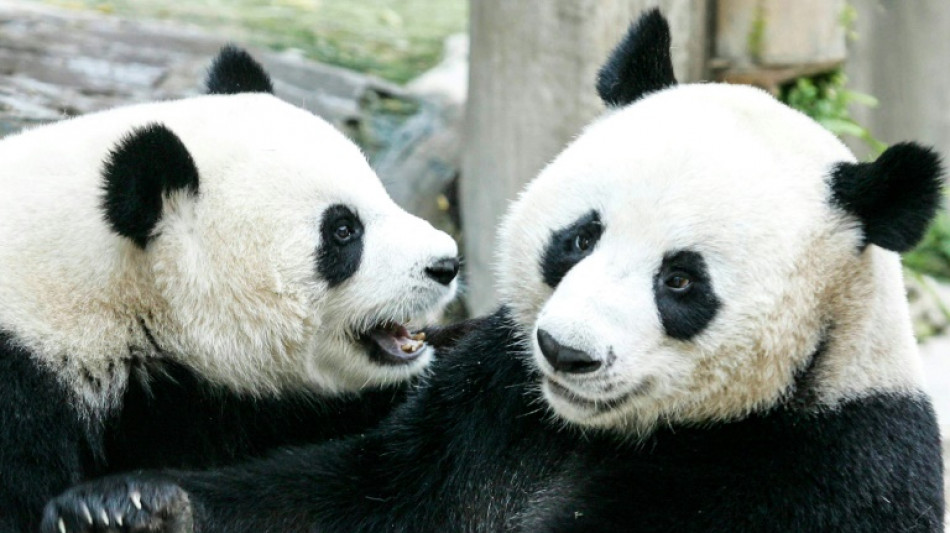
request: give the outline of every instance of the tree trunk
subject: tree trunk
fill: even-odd
[[[496,251],[495,229],[509,202],[580,130],[603,110],[594,90],[597,70],[640,11],[658,4],[672,25],[674,66],[678,79],[690,82],[704,77],[708,25],[706,0],[471,0],[470,5],[470,28],[471,44],[469,88],[462,167],[461,202],[469,308],[473,314],[487,312],[498,302],[491,269]]]

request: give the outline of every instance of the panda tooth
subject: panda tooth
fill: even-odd
[[[407,353],[411,353],[414,349],[413,345],[410,343],[406,343],[408,344],[404,344],[400,347],[403,352]]]
[[[415,341],[424,341],[426,340],[426,336],[425,332],[419,332],[410,337]]]

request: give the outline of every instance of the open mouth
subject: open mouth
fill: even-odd
[[[412,333],[402,324],[392,319],[381,323],[359,336],[360,341],[366,348],[370,358],[380,364],[389,365],[401,365],[408,364],[418,359],[428,346],[425,341],[425,332]]]

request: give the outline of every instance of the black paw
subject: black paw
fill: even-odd
[[[104,478],[73,487],[52,500],[46,505],[41,529],[41,533],[191,533],[193,529],[191,506],[187,494],[175,484],[158,478],[135,477],[130,475]]]

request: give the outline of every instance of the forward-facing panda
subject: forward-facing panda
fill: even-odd
[[[502,224],[499,274],[505,306],[435,363],[430,379],[374,431],[342,441],[280,453],[245,465],[203,473],[169,471],[111,478],[71,490],[47,506],[45,532],[102,530],[99,515],[153,531],[250,532],[500,532],[844,532],[941,531],[943,506],[939,436],[931,405],[919,387],[919,372],[896,251],[909,249],[921,237],[939,202],[940,165],[934,153],[911,143],[893,146],[872,163],[859,163],[831,133],[757,89],[714,84],[677,86],[672,74],[667,23],[656,10],[641,18],[602,69],[597,89],[610,108],[528,186]]]
[[[363,429],[375,422],[401,397],[399,387],[427,366],[433,350],[406,329],[404,321],[436,310],[455,295],[458,249],[450,237],[395,206],[358,148],[324,121],[267,93],[272,82],[245,52],[226,47],[210,69],[208,96],[115,109],[31,130],[0,141],[0,521],[0,532],[36,530],[45,501],[80,480],[125,469],[162,466],[207,467],[254,455],[281,444],[311,442]]]

